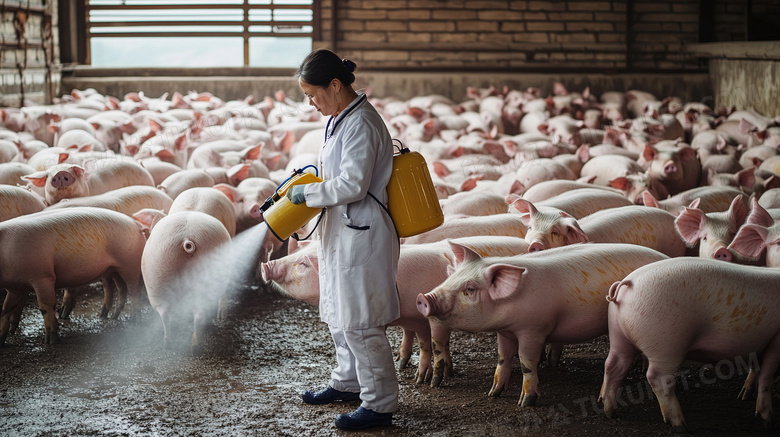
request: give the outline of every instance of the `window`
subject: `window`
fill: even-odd
[[[197,67],[295,67],[311,50],[315,19],[314,0],[88,0],[86,8],[89,63],[94,67]]]

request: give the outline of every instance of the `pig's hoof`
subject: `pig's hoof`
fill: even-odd
[[[533,406],[537,403],[538,395],[534,394],[527,394],[523,393],[521,396],[519,403],[518,403],[520,407],[526,407]]]
[[[59,340],[59,335],[55,332],[51,333],[47,333],[45,336],[44,340],[45,344],[53,345],[59,343],[60,339]]]
[[[686,424],[683,422],[681,425],[673,426],[674,431],[677,433],[687,434],[690,433],[688,429]]]
[[[747,387],[743,386],[738,395],[738,399],[743,400],[747,400],[753,397],[754,393],[752,387]]]
[[[431,380],[431,387],[434,388],[438,387],[440,386],[443,379],[443,377],[441,376],[433,376]]]
[[[401,369],[403,369],[407,367],[409,363],[410,359],[410,357],[402,357],[404,358],[399,358],[398,368]]]
[[[493,397],[499,397],[502,393],[504,389],[503,386],[493,386],[490,391],[489,390],[488,396]]]

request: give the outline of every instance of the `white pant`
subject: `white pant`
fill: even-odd
[[[338,365],[331,373],[331,386],[339,391],[360,392],[361,406],[379,413],[385,413],[394,412],[397,408],[399,387],[393,357],[392,350],[386,335],[386,328],[382,327],[359,330],[343,330],[333,326],[329,326],[335,345]]]

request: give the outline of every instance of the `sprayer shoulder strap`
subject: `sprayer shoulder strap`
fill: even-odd
[[[395,230],[399,247],[400,245],[400,237],[397,230],[395,223],[391,214],[388,208],[376,197],[372,194],[372,193],[368,192],[366,193],[373,198],[382,208],[387,214],[391,221],[393,225],[393,229]]]
[[[292,236],[295,240],[300,241],[306,240],[310,238],[313,234],[317,228],[322,218],[322,217],[325,213],[326,210],[327,209],[323,208],[318,216],[317,221],[315,225],[311,231],[306,237],[302,238],[301,238],[296,234],[298,233],[293,233]]]

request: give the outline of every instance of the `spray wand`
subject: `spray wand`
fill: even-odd
[[[300,169],[294,169],[291,175],[280,184],[277,187],[273,194],[267,198],[263,204],[260,208],[260,213],[264,213],[273,206],[275,202],[279,201],[283,194],[279,194],[279,189],[283,187],[286,183],[296,176],[300,175],[308,168],[313,168],[316,176],[318,176],[318,170],[316,166],[309,164]]]

